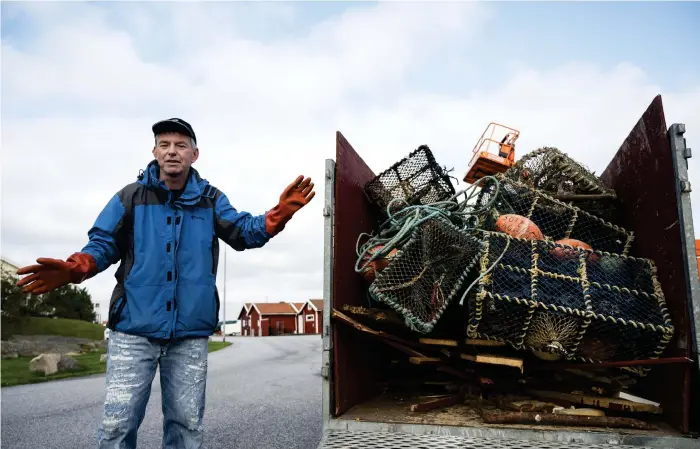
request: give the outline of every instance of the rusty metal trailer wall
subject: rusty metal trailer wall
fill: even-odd
[[[339,131],[336,136],[336,155],[333,264],[332,307],[338,309],[343,305],[364,305],[366,301],[366,289],[359,276],[354,270],[356,259],[356,239],[362,232],[371,232],[374,225],[374,218],[364,193],[363,186],[376,176]],[[333,344],[334,348],[333,365],[334,395],[335,395],[334,414],[341,415],[354,405],[365,401],[379,393],[374,383],[375,369],[379,356],[375,344],[348,327],[333,326]],[[330,319],[324,319],[324,323],[329,323]],[[330,307],[324,307],[325,311],[329,311]]]
[[[693,225],[681,220],[678,191],[679,185],[676,166],[666,125],[661,96],[656,96],[627,137],[601,176],[604,183],[615,190],[620,201],[620,225],[636,234],[630,255],[655,260],[658,270],[658,277],[664,293],[675,330],[675,336],[663,356],[669,357],[691,357],[693,346],[688,285],[696,280],[696,276],[688,277],[688,255],[684,225]],[[644,382],[648,396],[662,404],[668,422],[683,433],[689,431],[690,385],[691,365],[666,365],[657,367]]]

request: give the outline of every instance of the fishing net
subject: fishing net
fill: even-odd
[[[444,218],[438,217],[429,219],[415,227],[410,237],[386,268],[377,275],[376,279],[369,288],[370,295],[376,300],[386,304],[403,316],[407,327],[420,333],[429,333],[440,318],[447,307],[461,291],[470,274],[475,280],[478,270],[476,265],[484,246],[483,242],[464,229],[459,228]]]
[[[448,199],[455,194],[455,189],[446,170],[437,163],[428,145],[421,145],[407,156],[368,182],[364,187],[365,193],[378,214],[382,216],[387,216],[387,207],[392,204],[391,212],[395,212],[406,205],[430,204]],[[397,199],[403,201],[392,201]]]
[[[589,362],[654,359],[658,358],[672,337],[674,332],[653,261],[561,245],[549,241],[518,239],[503,233],[484,232],[485,248],[479,261],[481,276],[469,299],[468,337],[503,341],[516,349],[528,349],[544,360],[565,359]]]
[[[483,187],[477,201],[479,205],[495,204],[489,213],[480,216],[480,227],[485,230],[493,231],[497,230],[497,221],[500,216],[510,214],[520,215],[529,219],[537,226],[547,240],[558,241],[562,239],[576,239],[589,245],[595,250],[625,255],[628,253],[633,239],[633,233],[578,208],[555,199],[540,190],[536,190],[522,183],[506,178],[504,174],[498,174],[483,182]]]
[[[555,198],[576,206],[585,211],[613,223],[617,222],[617,213],[616,195],[613,189],[608,187],[592,172],[587,168],[556,148],[552,147],[543,147],[527,154],[520,158],[505,174],[506,178],[522,183],[536,190],[543,190]],[[597,195],[595,199],[572,198],[577,195]]]

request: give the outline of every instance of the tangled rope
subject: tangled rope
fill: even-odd
[[[385,257],[394,249],[402,246],[410,237],[414,230],[423,223],[431,219],[440,218],[448,220],[461,229],[467,231],[476,229],[476,225],[470,218],[490,210],[497,198],[500,190],[500,184],[495,177],[487,176],[480,179],[469,187],[458,192],[447,200],[421,205],[410,205],[402,199],[398,198],[391,201],[387,206],[387,218],[380,227],[377,235],[364,233],[360,234],[356,243],[356,250],[357,258],[355,266],[355,272],[360,273],[375,260]],[[491,180],[495,185],[495,194],[484,205],[470,204],[471,200],[475,199],[478,193],[477,187],[487,180]],[[391,212],[393,204],[402,202],[407,205],[394,213]],[[360,245],[361,240],[365,237],[370,237],[365,243]],[[461,201],[456,200],[464,194],[465,199]],[[370,256],[366,257],[373,248],[375,249]]]

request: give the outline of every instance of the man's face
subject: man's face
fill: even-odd
[[[169,177],[178,177],[184,174],[188,173],[190,167],[197,159],[199,154],[198,149],[193,148],[191,138],[188,136],[176,133],[166,133],[157,135],[156,144],[153,150],[153,155],[160,167],[161,172]]]

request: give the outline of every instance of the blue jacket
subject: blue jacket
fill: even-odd
[[[117,282],[110,301],[108,323],[110,329],[151,338],[165,339],[211,335],[217,325],[220,303],[215,283],[218,263],[218,238],[237,251],[264,246],[272,236],[266,232],[265,214],[257,216],[234,209],[225,194],[204,180],[193,167],[180,198],[174,199],[172,193],[159,178],[159,167],[154,159],[139,176],[137,181],[126,186],[114,195],[99,215],[88,234],[89,242],[81,251],[94,256],[99,273],[121,260],[115,275]]]

